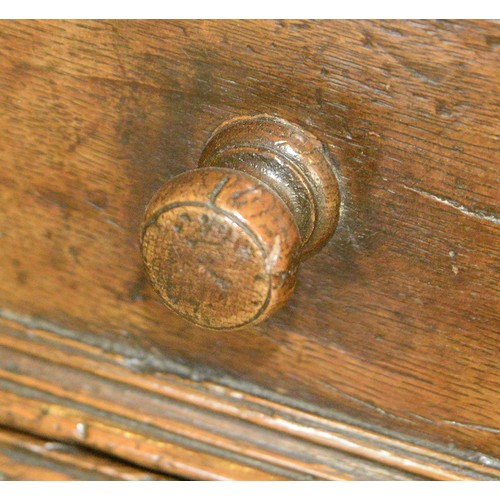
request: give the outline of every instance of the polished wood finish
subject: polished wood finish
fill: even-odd
[[[320,142],[296,126],[270,116],[261,115],[253,117],[239,117],[220,126],[204,148],[199,169],[182,174],[169,181],[155,194],[146,211],[141,236],[142,251],[146,269],[153,286],[168,307],[193,323],[203,327],[218,330],[240,328],[261,322],[285,304],[295,287],[297,267],[300,259],[320,249],[332,235],[337,223],[340,205],[338,185],[333,168]]]
[[[171,480],[168,476],[146,471],[93,452],[83,448],[65,443],[46,440],[27,434],[0,427],[0,480],[9,480],[66,481],[77,480],[81,481],[138,480]]]
[[[301,240],[300,257],[304,259],[321,250],[333,234],[338,222],[341,200],[336,172],[338,168],[332,154],[322,142],[301,127],[275,116],[262,114],[232,118],[218,126],[204,146],[199,163],[199,168],[229,168],[244,172],[258,179],[276,192],[290,211],[299,231]]]
[[[340,421],[475,462],[477,467],[494,467],[499,448],[498,263],[498,23],[493,21],[156,21],[13,21],[0,23],[0,305],[2,318],[21,318],[28,334],[41,322],[47,322],[60,339],[119,356],[126,374],[136,381],[134,370],[144,372],[161,389],[168,374],[224,386],[333,421]],[[265,323],[228,333],[194,327],[164,308],[146,279],[137,237],[147,202],[168,179],[196,167],[207,138],[220,123],[235,117],[262,113],[279,116],[313,133],[337,157],[342,201],[339,223],[332,240],[302,267],[293,297]],[[34,398],[23,426],[37,425],[33,416],[41,399]],[[27,399],[12,389],[20,413]],[[138,407],[130,409],[129,419],[141,418]]]
[[[262,320],[285,303],[294,289],[300,239],[299,232],[290,213],[277,194],[253,177],[227,169],[201,169],[176,177],[160,191],[148,208],[142,239],[144,261],[153,285],[167,305],[177,313],[198,325],[217,330],[240,328]]]
[[[108,352],[78,339],[78,332],[72,337],[61,334],[55,326],[44,323],[32,324],[26,317],[0,322],[0,420],[30,432],[40,432],[49,437],[90,447],[157,471],[193,479],[210,480],[411,480],[425,479],[456,480],[483,480],[499,478],[495,457],[482,456],[479,462],[474,454],[456,456],[458,450],[431,450],[424,444],[409,443],[404,438],[390,437],[335,418],[328,419],[210,381],[196,381],[170,374],[153,374],[130,370],[130,357]]]

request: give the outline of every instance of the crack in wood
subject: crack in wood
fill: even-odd
[[[230,176],[227,176],[221,180],[215,187],[211,193],[209,197],[210,203],[215,204],[216,199],[219,195],[223,189],[224,187],[230,179]]]
[[[414,192],[426,198],[431,199],[445,205],[457,210],[467,216],[495,223],[496,224],[500,224],[500,217],[499,215],[482,210],[475,210],[468,207],[455,200],[428,192],[419,188],[410,187],[403,185],[404,189]]]

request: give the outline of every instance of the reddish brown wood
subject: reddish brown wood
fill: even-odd
[[[169,308],[197,325],[216,330],[241,328],[262,321],[285,304],[295,287],[296,271],[300,259],[323,246],[332,234],[337,223],[340,203],[338,186],[333,169],[319,141],[293,125],[270,116],[261,115],[253,117],[241,117],[224,124],[215,132],[203,151],[199,169],[187,172],[172,179],[155,194],[146,211],[141,234],[142,253],[148,275],[154,288]]]
[[[147,209],[142,237],[142,245],[144,261],[153,285],[164,301],[171,309],[195,324],[218,330],[240,328],[263,319],[285,303],[294,289],[300,239],[297,227],[290,213],[277,194],[253,177],[227,169],[201,169],[176,177],[159,192]]]
[[[285,479],[402,480],[426,478],[450,480],[493,479],[499,477],[494,458],[483,456],[482,463],[410,443],[404,440],[385,436],[335,419],[327,419],[217,384],[192,381],[174,375],[135,373],[128,368],[129,359],[77,340],[72,340],[48,329],[48,325],[27,327],[17,321],[0,320],[0,397],[3,403],[0,407],[0,420],[26,430],[91,447],[152,469],[194,479],[281,480]]]
[[[488,21],[133,21],[3,21],[0,26],[0,305],[3,318],[21,318],[28,330],[45,321],[64,338],[120,355],[131,369],[215,382],[332,419],[346,421],[466,457],[478,464],[499,456],[498,275],[498,22]],[[207,138],[219,124],[238,115],[275,114],[308,130],[328,147],[338,160],[342,207],[338,228],[322,252],[308,260],[299,274],[295,293],[286,306],[262,324],[229,334],[193,327],[164,308],[146,281],[137,237],[146,204],[166,180],[196,167]]]
[[[34,436],[4,428],[0,428],[0,480],[45,480],[53,480],[57,481],[66,480],[94,481],[99,480],[170,480],[170,477],[146,471],[120,462],[108,457],[94,453],[86,449],[65,443],[44,440]]]
[[[335,164],[332,156],[324,144],[301,127],[274,116],[261,114],[233,118],[223,123],[214,131],[204,147],[199,162],[199,168],[229,168],[244,172],[258,179],[276,192],[290,211],[299,231],[301,241],[300,258],[304,259],[319,251],[331,237],[335,229],[339,218],[340,196]],[[271,231],[276,228],[268,224]]]

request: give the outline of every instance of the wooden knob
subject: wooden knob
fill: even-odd
[[[202,327],[213,329],[234,329],[261,321],[285,304],[294,289],[298,264],[306,256],[323,246],[335,229],[339,212],[339,190],[332,166],[321,143],[298,127],[275,117],[260,115],[253,117],[241,117],[222,124],[213,134],[202,153],[198,169],[188,171],[170,180],[154,196],[146,210],[141,236],[143,258],[148,275],[154,288],[168,307],[188,320]]]

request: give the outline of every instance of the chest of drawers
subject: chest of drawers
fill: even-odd
[[[499,397],[498,194],[498,23],[487,21],[3,21],[0,28],[0,425],[96,450],[160,473],[194,479],[498,479],[500,447]],[[156,191],[176,176],[195,168],[213,131],[228,119],[265,114],[289,122],[314,135],[334,161],[340,196],[340,216],[334,233],[321,250],[301,264],[293,296],[265,321],[229,332],[198,327],[165,307],[149,282],[141,257],[140,232],[146,206]]]

